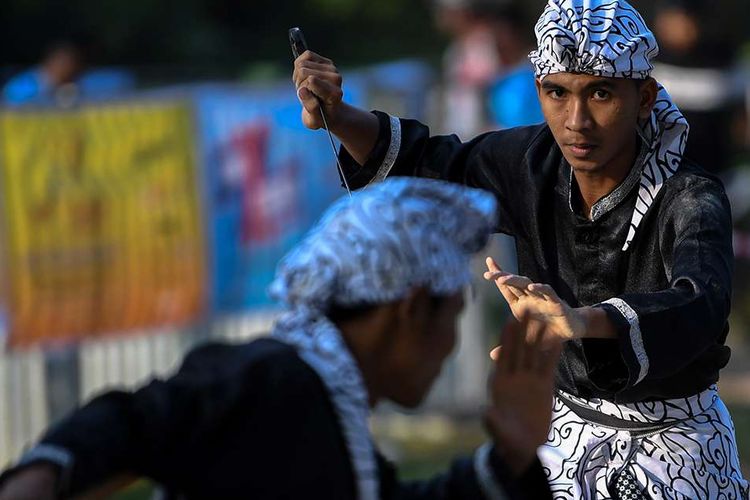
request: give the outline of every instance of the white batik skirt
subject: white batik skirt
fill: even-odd
[[[631,404],[618,404],[598,399],[586,400],[561,392],[555,398],[552,423],[547,443],[540,448],[539,455],[548,477],[554,499],[653,498],[658,499],[748,499],[748,482],[742,478],[733,422],[716,388],[712,387],[692,397]]]

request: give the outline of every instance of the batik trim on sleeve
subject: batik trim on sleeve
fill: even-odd
[[[630,338],[633,351],[640,367],[639,373],[635,385],[645,378],[648,372],[650,363],[644,345],[638,317],[637,313],[624,300],[617,298],[613,298],[602,302],[604,304],[609,304],[615,307],[624,317],[628,322],[630,326]]]
[[[401,127],[399,118],[390,116],[390,130],[391,134],[390,143],[383,162],[370,182],[370,184],[380,182],[384,180],[387,177],[394,165],[401,147]]]
[[[508,498],[503,489],[498,483],[489,465],[490,454],[492,447],[492,443],[486,443],[477,449],[474,456],[474,467],[478,482],[481,490],[487,500],[506,500]]]

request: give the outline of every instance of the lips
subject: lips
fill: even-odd
[[[573,143],[565,145],[573,155],[578,158],[584,158],[590,156],[597,146],[593,144],[589,143]]]

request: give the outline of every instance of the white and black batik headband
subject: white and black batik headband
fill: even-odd
[[[561,72],[580,73],[613,78],[647,79],[653,68],[651,61],[658,53],[658,46],[653,35],[638,12],[624,0],[550,0],[535,27],[538,47],[528,55],[538,79],[542,79],[548,75]],[[644,164],[638,197],[627,238],[622,249],[626,252],[635,237],[637,228],[666,180],[670,178],[680,166],[689,130],[687,121],[673,102],[663,86],[658,85],[658,95],[651,117],[639,125],[639,134],[649,148]]]

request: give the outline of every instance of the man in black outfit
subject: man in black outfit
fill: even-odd
[[[420,404],[455,344],[457,318],[463,306],[463,290],[469,279],[469,257],[483,247],[495,223],[496,206],[491,194],[440,181],[402,178],[388,181],[336,203],[300,245],[281,262],[271,292],[285,307],[270,336],[244,345],[209,344],[190,352],[176,375],[150,383],[134,392],[113,391],[98,397],[57,424],[0,479],[0,500],[43,499],[106,491],[97,488],[123,473],[152,478],[177,498],[330,499],[401,499],[546,498],[550,493],[535,451],[545,438],[550,418],[554,367],[559,356],[560,344],[546,352],[522,339],[527,320],[506,329],[499,364],[489,383],[493,403],[484,417],[493,442],[480,448],[472,459],[457,460],[446,473],[427,481],[408,483],[398,481],[395,470],[374,448],[368,426],[369,409],[384,398],[410,408]]]

